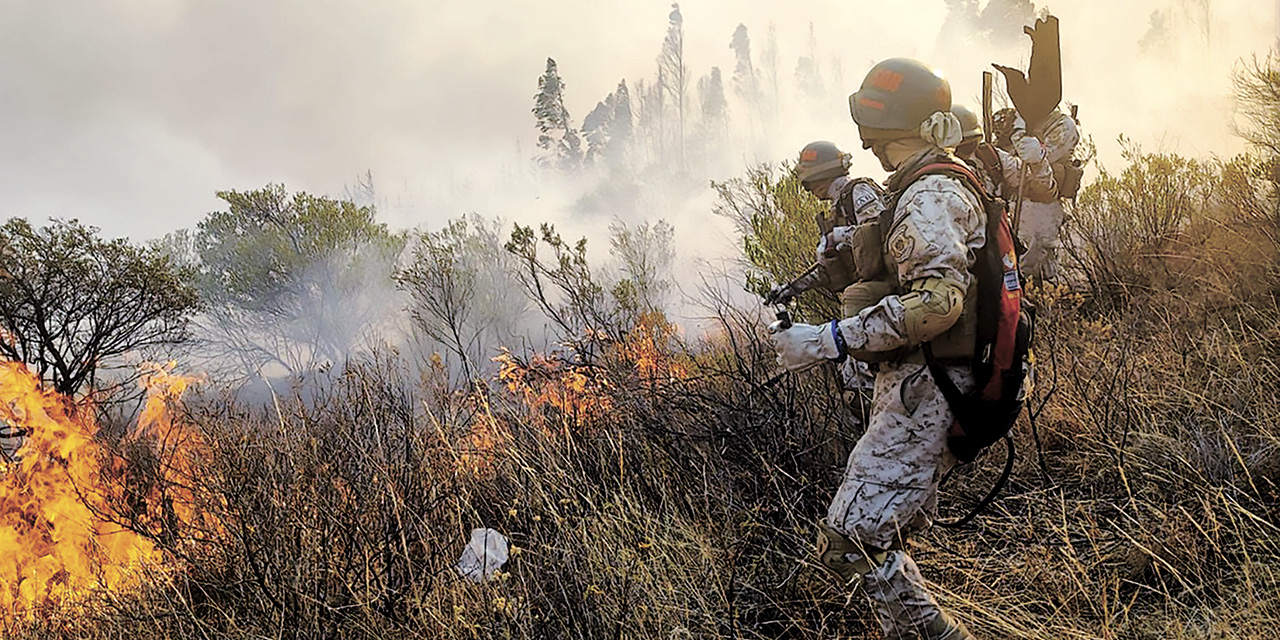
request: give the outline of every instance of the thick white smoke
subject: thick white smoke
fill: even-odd
[[[994,61],[1026,65],[1030,41],[1014,26],[995,34],[976,32],[964,17],[985,11],[990,0],[830,1],[781,5],[770,2],[686,1],[682,6],[691,109],[696,112],[696,81],[718,66],[728,86],[735,64],[729,41],[739,23],[748,28],[756,71],[768,74],[772,49],[779,105],[775,127],[754,130],[746,105],[730,96],[731,131],[701,175],[687,175],[675,185],[637,168],[635,188],[585,201],[602,179],[595,175],[562,178],[535,173],[530,162],[536,138],[531,101],[547,57],[555,57],[566,84],[566,104],[577,123],[622,80],[654,82],[670,1],[584,0],[531,3],[380,2],[279,0],[227,2],[104,0],[95,3],[7,2],[0,37],[0,205],[6,215],[79,217],[111,234],[146,239],[194,224],[219,203],[212,192],[284,182],[290,189],[337,195],[367,169],[375,176],[382,219],[395,227],[437,228],[466,212],[527,223],[557,221],[567,237],[592,236],[593,255],[604,260],[607,224],[616,216],[632,222],[664,218],[674,224],[679,255],[709,257],[732,253],[730,228],[709,213],[714,200],[706,181],[734,177],[752,162],[788,160],[808,140],[827,138],[854,150],[856,172],[883,175],[869,154],[859,150],[845,100],[874,61],[893,56],[916,56],[946,71],[958,100],[977,101],[980,73]],[[1191,155],[1231,155],[1243,147],[1229,135],[1231,68],[1242,57],[1264,52],[1276,42],[1280,11],[1248,0],[1079,0],[1046,6],[1062,19],[1065,98],[1081,105],[1081,119],[1108,167],[1119,164],[1116,137],[1122,132],[1148,149],[1164,148]],[[801,93],[795,74],[801,55],[816,60],[824,91]]]

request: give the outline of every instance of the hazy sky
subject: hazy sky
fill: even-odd
[[[650,78],[666,27],[670,0],[548,0],[544,2],[441,2],[437,0],[0,0],[0,215],[77,217],[113,235],[150,238],[193,224],[219,205],[213,191],[283,182],[291,189],[338,195],[358,174],[371,169],[382,195],[400,204],[385,213],[393,226],[439,226],[444,219],[471,210],[505,218],[542,195],[532,186],[505,200],[503,175],[533,148],[532,96],[548,55],[555,58],[565,79],[570,112],[579,120],[620,81]],[[1115,136],[1125,132],[1151,149],[1161,146],[1193,155],[1226,154],[1240,149],[1227,133],[1231,64],[1242,56],[1264,52],[1276,41],[1280,3],[1269,0],[1075,0],[1048,7],[1062,18],[1066,99],[1081,103],[1081,119],[1110,163],[1115,161]],[[951,36],[940,41],[948,4],[943,0],[807,2],[800,10],[765,1],[689,0],[682,2],[688,63],[695,79],[714,65],[732,74],[731,35],[739,22],[748,26],[758,55],[770,23],[776,29],[783,75],[793,73],[796,57],[806,50],[810,22],[821,59],[843,70],[842,87],[832,87],[832,104],[796,115],[760,159],[738,153],[741,161],[788,158],[809,139],[825,137],[853,146],[857,137],[842,100],[876,59],[902,55],[919,57],[946,70],[960,99],[976,96],[979,74],[988,62],[1025,63],[1029,40],[1015,37],[1009,47]],[[1168,11],[1175,38],[1154,53],[1139,48],[1156,9]],[[875,172],[874,160],[859,156],[859,168]]]

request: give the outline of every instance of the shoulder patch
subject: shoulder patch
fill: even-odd
[[[853,195],[853,202],[855,211],[859,212],[863,211],[876,200],[875,194],[868,189],[855,189]]]
[[[907,232],[903,225],[899,225],[891,236],[889,242],[889,253],[893,258],[895,263],[900,265],[906,262],[913,254],[915,250],[915,236],[911,233]]]
[[[847,214],[851,223],[862,223],[871,219],[886,207],[886,194],[878,185],[866,178],[855,178],[848,186],[842,195],[844,199]]]

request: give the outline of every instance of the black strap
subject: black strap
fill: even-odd
[[[967,514],[958,520],[948,521],[934,521],[939,527],[955,529],[965,526],[990,505],[1006,485],[1011,476],[1016,453],[1014,444],[1011,435],[1006,435],[1003,439],[1006,445],[1007,453],[1005,465],[1001,475],[986,496]],[[939,491],[957,467],[964,465],[958,465],[946,473],[939,485]]]
[[[992,195],[1004,195],[1011,186],[1006,183],[1001,159],[995,146],[984,142],[979,144],[974,154],[981,166],[976,168],[982,169],[992,184],[996,185],[997,193]]]
[[[834,219],[838,220],[838,225],[849,226],[857,225],[857,212],[853,196],[853,189],[857,183],[852,181],[848,183],[835,200],[831,208]]]
[[[936,384],[954,413],[955,408],[962,399],[964,395],[947,373],[943,363],[934,356],[931,341],[921,344],[926,364]],[[966,364],[973,364],[971,360]]]

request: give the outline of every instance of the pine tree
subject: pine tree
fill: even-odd
[[[768,137],[760,127],[765,125],[768,119],[765,114],[765,107],[762,100],[760,79],[752,60],[751,43],[746,25],[740,23],[734,31],[729,47],[734,51],[735,65],[732,80],[734,94],[742,101],[747,122],[745,130],[751,140],[758,144]]]
[[[686,68],[683,57],[683,21],[678,4],[673,2],[669,20],[668,30],[659,59],[659,83],[662,88],[673,100],[676,112],[677,143],[680,165],[684,167],[685,117],[685,106],[688,81]]]
[[[558,73],[556,62],[552,58],[548,58],[545,73],[538,79],[538,93],[534,96],[535,102],[532,112],[535,116],[540,134],[537,145],[541,149],[548,152],[539,159],[540,163],[568,170],[580,166],[582,159],[581,142],[578,133],[570,124],[571,120],[569,112],[564,105],[563,94],[565,86]]]
[[[632,131],[632,114],[629,94],[624,80],[622,80],[614,93],[610,94],[593,109],[584,120],[582,130],[588,145],[585,160],[589,165],[605,160],[612,162],[619,160],[624,156]]]
[[[613,108],[608,127],[608,134],[610,142],[605,158],[614,166],[622,166],[627,156],[633,130],[633,117],[630,96],[625,80],[621,80],[613,96]]]
[[[695,147],[696,155],[694,162],[703,164],[704,168],[720,156],[716,151],[720,148],[728,131],[728,109],[721,72],[718,67],[713,67],[708,75],[698,80],[698,94],[701,118],[695,137],[697,143]]]
[[[780,57],[775,25],[770,23],[767,30],[765,43],[761,53],[761,67],[763,80],[761,107],[766,124],[765,128],[767,132],[776,125],[779,113],[780,101],[779,67]]]
[[[808,44],[809,48],[809,55],[800,57],[797,62],[796,73],[797,84],[802,93],[811,98],[821,98],[825,93],[817,56],[816,36],[813,23],[810,23]]]
[[[711,132],[716,133],[723,132],[727,127],[727,102],[725,96],[721,73],[719,67],[713,67],[709,75],[699,81],[699,94],[703,121]]]
[[[627,90],[627,82],[624,78],[618,85],[618,89],[595,104],[595,108],[582,121],[582,137],[586,138],[586,164],[596,164],[603,160],[614,166],[626,156],[626,147],[631,141],[631,97]]]
[[[732,80],[734,93],[750,105],[754,105],[757,100],[759,88],[751,58],[750,41],[746,25],[739,23],[733,35],[729,46],[735,53],[735,67]]]
[[[651,152],[652,142],[655,138],[653,117],[650,96],[653,90],[645,80],[641,79],[635,83],[634,95],[636,99],[632,106],[633,130],[636,137],[637,148],[647,162],[652,156]]]
[[[587,143],[585,162],[590,165],[597,162],[605,155],[610,142],[610,123],[614,109],[614,95],[610,94],[604,101],[598,102],[596,107],[584,118],[582,129],[583,135]]]
[[[633,119],[631,102],[628,89],[624,79],[619,84],[614,95],[614,107],[613,116],[610,123],[610,135],[612,139],[617,140],[629,139],[633,129]]]
[[[639,109],[637,113],[636,127],[643,139],[649,160],[660,160],[666,156],[666,140],[664,118],[666,110],[666,92],[663,85],[664,75],[660,66],[657,81],[652,84],[637,83],[636,97],[639,101]]]

